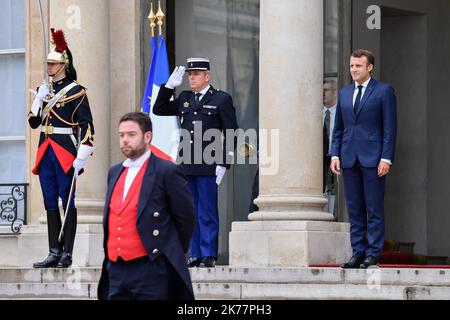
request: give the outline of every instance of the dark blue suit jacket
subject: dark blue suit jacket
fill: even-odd
[[[176,271],[178,276],[173,282],[176,286],[173,291],[177,294],[173,299],[189,300],[194,298],[191,280],[185,258],[195,226],[196,216],[192,198],[186,178],[181,167],[170,162],[151,155],[145,173],[140,191],[138,207],[137,228],[142,242],[147,251],[150,260],[154,260],[161,255],[165,255]],[[108,186],[103,218],[105,259],[103,265],[102,273],[98,289],[98,299],[108,299],[109,285],[106,263],[108,259],[107,250],[109,207],[113,190],[124,168],[121,163],[110,169],[108,177]],[[158,236],[153,235],[154,230],[160,231]]]
[[[340,158],[341,168],[352,168],[357,158],[361,165],[368,168],[377,167],[381,159],[386,159],[394,162],[396,134],[397,127],[396,100],[394,90],[390,85],[371,79],[366,89],[361,101],[358,113],[355,115],[353,111],[353,97],[355,85],[353,84],[342,89],[339,93],[332,143],[331,156],[336,156]]]

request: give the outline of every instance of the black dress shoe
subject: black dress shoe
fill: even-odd
[[[363,263],[365,257],[363,256],[353,256],[349,261],[341,265],[342,268],[347,269],[356,268],[360,268],[361,263]]]
[[[57,265],[61,257],[61,255],[59,254],[50,253],[45,260],[41,261],[42,262],[37,262],[33,264],[33,268],[55,268]]]
[[[201,261],[199,267],[202,268],[214,268],[215,266],[215,258],[213,257],[203,257]]]
[[[372,266],[376,266],[378,264],[379,260],[379,258],[377,257],[369,256],[360,264],[360,268],[362,269],[366,269]]]
[[[196,257],[189,257],[187,260],[188,269],[189,268],[198,267],[200,265],[201,259]]]
[[[71,266],[72,262],[72,256],[70,253],[66,253],[64,251],[56,267],[59,268],[67,268]]]

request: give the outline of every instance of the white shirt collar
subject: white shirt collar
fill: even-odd
[[[125,167],[141,167],[150,156],[151,155],[151,151],[149,150],[146,152],[136,160],[132,160],[128,158],[124,161],[122,165]]]
[[[208,86],[203,89],[203,90],[199,92],[202,96],[206,94],[209,90],[211,87],[211,85],[208,85]]]
[[[367,80],[362,84],[363,88],[363,89],[367,88],[368,85],[371,79],[371,78],[370,76],[368,80]],[[355,90],[358,89],[359,84],[355,82],[354,84],[355,86]]]
[[[323,113],[325,114],[327,110],[331,111],[329,112],[332,113],[336,110],[337,104],[335,104],[335,105],[329,108],[328,108],[324,106],[323,109]]]

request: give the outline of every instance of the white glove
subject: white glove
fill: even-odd
[[[30,111],[34,117],[37,117],[39,114],[40,110],[42,107],[43,102],[37,97],[35,97],[33,102],[32,104],[31,111]]]
[[[47,83],[43,83],[39,88],[36,97],[39,101],[43,101],[45,97],[46,97],[50,94],[49,87]]]
[[[226,170],[226,168],[218,165],[217,167],[216,165],[216,183],[218,186],[221,182],[223,177],[224,177]]]
[[[75,176],[78,176],[80,170],[84,168],[85,162],[86,161],[76,158],[73,163],[74,172]]]
[[[185,67],[183,66],[177,66],[169,78],[165,86],[169,89],[174,89],[179,86],[183,83],[183,77],[185,73]]]

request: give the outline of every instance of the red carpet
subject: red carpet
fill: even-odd
[[[384,243],[383,252],[381,253],[379,267],[382,268],[393,268],[397,269],[402,268],[427,269],[450,269],[450,265],[448,264],[448,257],[442,256],[431,256],[418,254],[414,254],[414,247],[415,243],[411,242],[402,242],[391,240],[386,240]],[[340,264],[312,264],[308,267],[317,268],[333,268],[340,267]]]
[[[412,265],[402,264],[379,264],[381,265],[377,265],[381,268],[404,268],[425,269],[450,269],[450,265],[416,265],[410,264]],[[341,266],[338,264],[311,264],[313,265],[309,265],[309,267],[314,268],[336,268]]]

